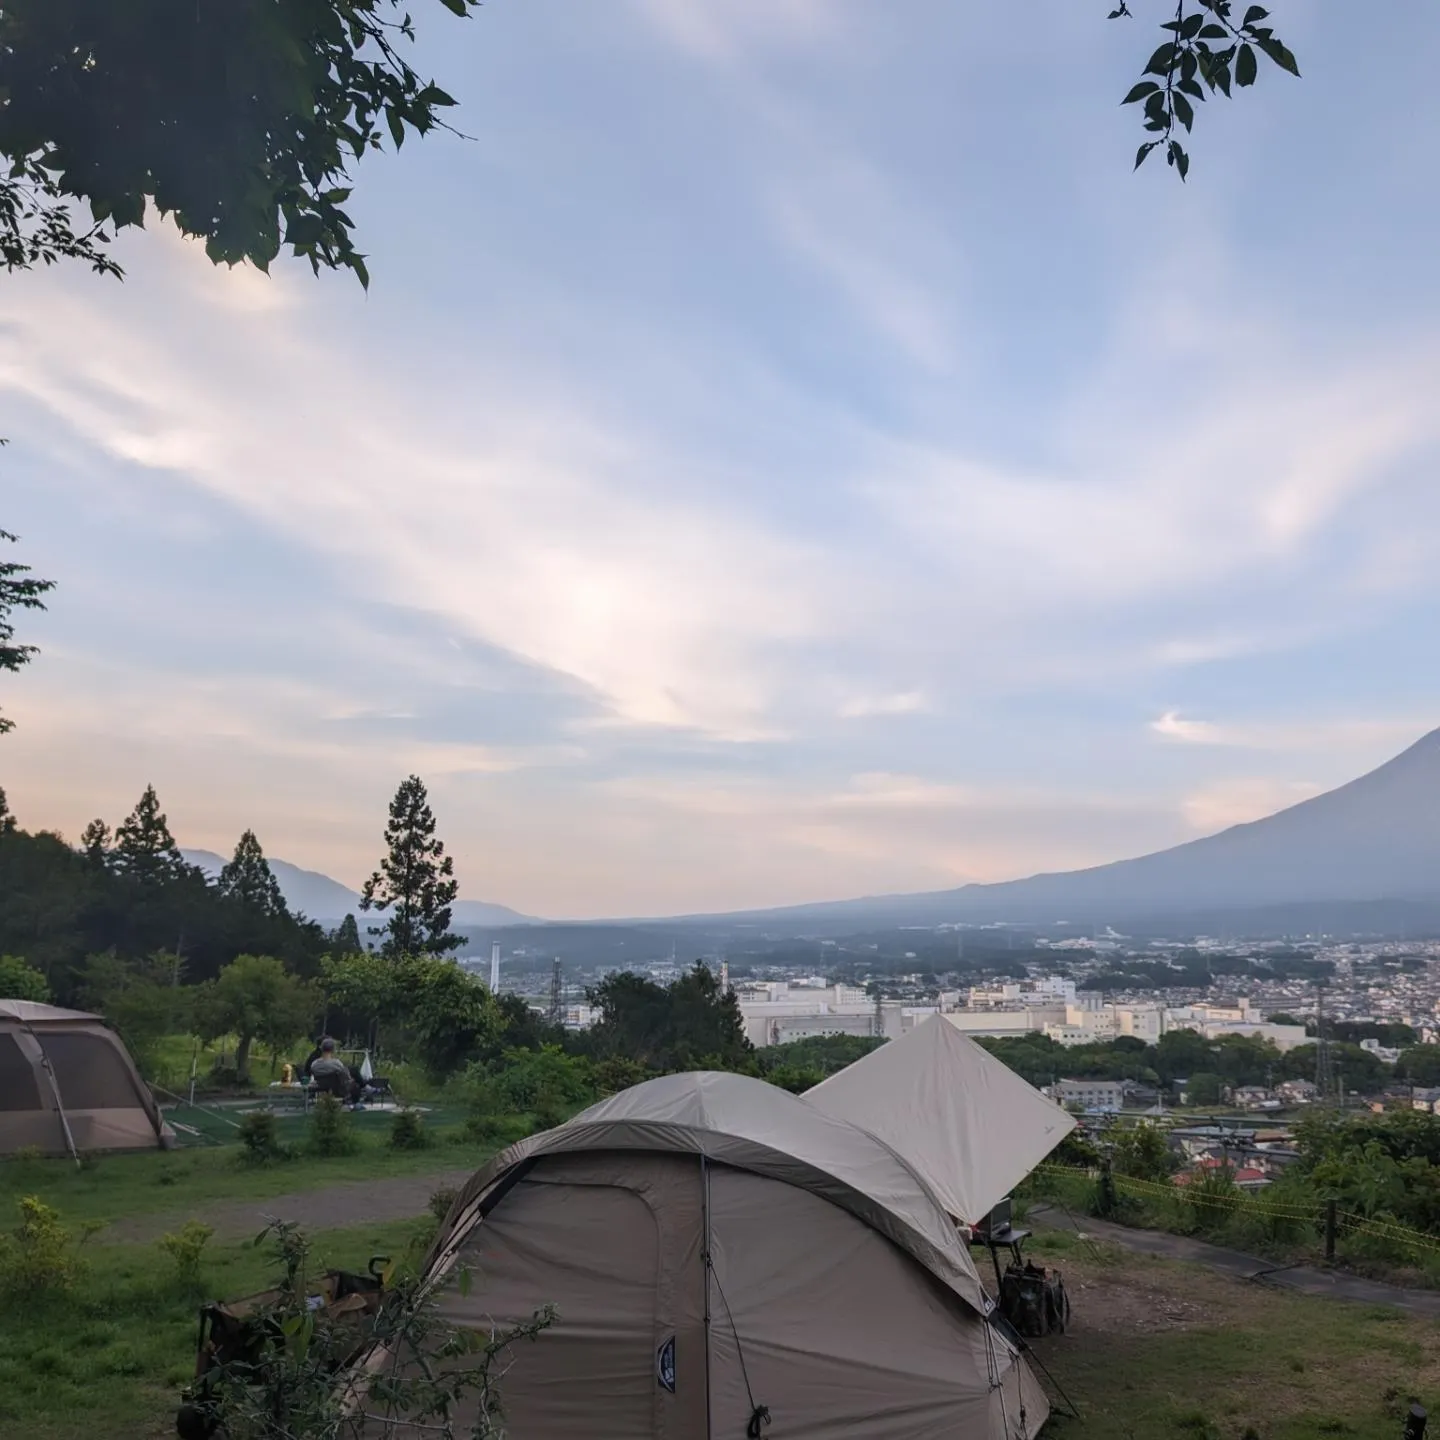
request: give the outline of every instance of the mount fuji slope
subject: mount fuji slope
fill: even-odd
[[[925,894],[888,896],[756,913],[754,919],[827,922],[890,919],[912,924],[997,920],[1046,923],[1251,908],[1309,902],[1440,899],[1440,730],[1435,730],[1390,761],[1362,777],[1268,817],[1153,854],[1091,868]]]

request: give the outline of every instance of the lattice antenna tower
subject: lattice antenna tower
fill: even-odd
[[[553,958],[552,967],[550,1003],[550,1018],[553,1025],[562,1025],[564,1021],[563,992],[563,972],[561,958],[557,956]]]
[[[1328,1102],[1334,1091],[1334,1081],[1330,1043],[1325,1030],[1324,999],[1325,986],[1323,982],[1316,982],[1316,1060],[1315,1083],[1317,1091],[1317,1100],[1321,1103]]]

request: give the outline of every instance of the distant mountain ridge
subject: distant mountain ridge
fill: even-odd
[[[1366,775],[1265,818],[1159,852],[1076,871],[1041,874],[1006,882],[968,885],[950,890],[803,905],[725,915],[729,922],[862,926],[879,922],[922,925],[952,922],[1083,923],[1170,914],[1199,914],[1337,902],[1434,902],[1440,899],[1440,732],[1439,728]]]
[[[267,859],[289,908],[321,923],[337,924],[348,914],[360,915],[360,895],[322,873],[303,869],[281,859]],[[480,901],[458,900],[452,907],[452,924],[457,927],[522,925],[536,923],[533,918],[502,905]],[[204,849],[181,849],[183,857],[211,877],[217,876],[225,861],[224,857]]]

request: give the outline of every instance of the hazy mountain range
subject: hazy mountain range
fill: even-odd
[[[269,859],[269,864],[289,908],[310,918],[332,926],[339,923],[347,913],[363,921],[359,907],[360,895],[322,873],[300,868],[283,860]],[[452,908],[452,924],[457,927],[494,927],[535,923],[533,919],[505,906],[481,901],[458,900]],[[217,875],[225,862],[223,857],[207,850],[185,849],[181,853],[187,861],[212,877]]]
[[[1379,929],[1440,922],[1440,730],[1436,730],[1381,767],[1341,787],[1262,819],[1160,852],[1086,869],[946,890],[672,919],[669,925],[843,933],[884,925],[932,925],[948,923],[1087,924],[1182,917],[1209,922],[1250,916],[1255,934],[1304,928]],[[330,878],[277,860],[271,865],[291,908],[332,923],[358,909],[358,895]],[[540,923],[501,905],[463,900],[453,908],[456,927],[495,927]],[[213,875],[222,859],[207,851],[186,851],[187,858]]]

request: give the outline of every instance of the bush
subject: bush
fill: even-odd
[[[456,1189],[449,1187],[442,1187],[431,1194],[428,1203],[428,1208],[437,1221],[443,1221],[448,1213],[459,1193]]]
[[[19,1201],[21,1222],[14,1231],[0,1240],[0,1293],[17,1302],[45,1294],[64,1293],[72,1289],[86,1269],[77,1251],[92,1230],[84,1229],[79,1241],[62,1222],[59,1213],[36,1197],[28,1195]]]
[[[497,1108],[515,1113],[533,1111],[543,1102],[550,1106],[572,1107],[594,1100],[595,1086],[589,1062],[582,1057],[568,1055],[558,1046],[548,1045],[534,1051],[508,1050],[500,1062],[483,1074],[494,1096]]]
[[[314,1154],[323,1157],[334,1157],[353,1153],[357,1147],[351,1128],[350,1116],[336,1096],[323,1094],[316,1099],[310,1122],[309,1145]]]
[[[290,1152],[279,1138],[276,1117],[273,1111],[266,1109],[259,1109],[245,1114],[239,1125],[239,1137],[243,1148],[242,1159],[249,1164],[263,1164],[288,1158]]]
[[[413,1151],[427,1149],[431,1142],[431,1138],[418,1111],[406,1108],[398,1112],[393,1119],[388,1143],[392,1149]]]
[[[186,1290],[199,1290],[201,1282],[201,1264],[204,1250],[213,1234],[213,1228],[192,1218],[177,1232],[167,1233],[157,1242],[158,1246],[175,1264],[177,1282]]]
[[[544,1088],[536,1098],[532,1114],[532,1134],[555,1128],[564,1123],[569,1117],[569,1108],[557,1092]]]

